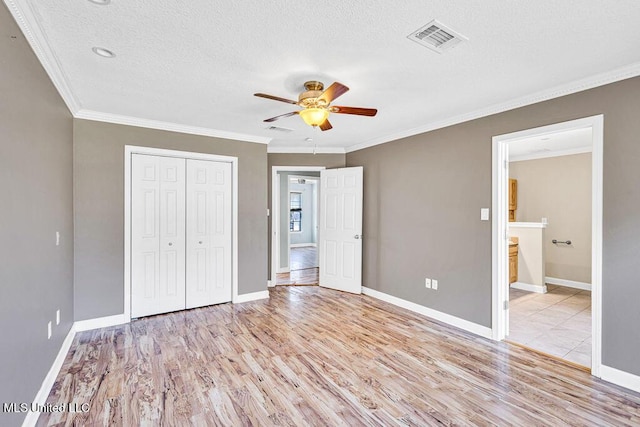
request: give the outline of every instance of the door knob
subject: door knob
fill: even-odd
[[[354,237],[355,239],[359,239],[363,236],[359,235],[355,235]]]
[[[168,245],[171,246],[174,244],[171,242],[169,242]]]
[[[197,242],[200,244],[201,244],[204,242],[202,241]]]

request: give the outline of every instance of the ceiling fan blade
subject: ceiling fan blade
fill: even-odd
[[[346,114],[358,115],[367,116],[371,117],[377,115],[377,109],[365,108],[356,107],[336,106],[331,106],[331,113]]]
[[[272,122],[278,120],[278,119],[288,117],[299,114],[298,110],[293,112],[291,112],[273,117],[268,119],[265,119],[264,122]]]
[[[340,96],[348,91],[349,89],[348,87],[337,82],[335,82],[324,91],[318,98],[318,100],[324,100],[327,105]]]
[[[332,125],[330,123],[328,119],[327,119],[319,126],[322,131],[326,131],[332,129]]]
[[[275,96],[262,93],[255,93],[254,96],[260,97],[264,98],[283,102],[296,105],[299,104],[295,101]]]

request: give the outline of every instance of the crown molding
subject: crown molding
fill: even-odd
[[[80,105],[73,93],[68,82],[68,80],[61,67],[57,58],[54,54],[47,41],[47,38],[38,24],[30,4],[25,0],[3,0],[32,49],[38,59],[65,103],[70,111],[73,115],[80,110]]]
[[[347,147],[346,152],[348,153],[408,137],[465,122],[537,103],[620,81],[640,75],[640,61],[630,65],[558,86],[505,102],[439,121],[432,122],[422,126],[360,143]]]
[[[269,146],[267,149],[267,153],[290,154],[345,154],[346,152],[345,147],[318,147],[314,149],[314,147],[275,147]]]
[[[264,144],[268,144],[271,140],[270,138],[213,129],[209,128],[185,125],[174,123],[114,114],[83,109],[74,114],[75,118],[125,125],[161,130],[197,135],[248,142]]]

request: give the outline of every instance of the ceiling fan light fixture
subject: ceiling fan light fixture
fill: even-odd
[[[329,115],[329,110],[322,108],[308,108],[299,112],[300,117],[301,116],[305,123],[311,126],[319,126],[326,121]]]

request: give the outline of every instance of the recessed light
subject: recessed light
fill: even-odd
[[[100,56],[107,58],[112,58],[116,56],[113,52],[107,49],[99,47],[93,47],[92,50],[94,53]]]
[[[111,0],[88,0],[91,2],[95,4],[102,5],[106,5],[110,4]]]

